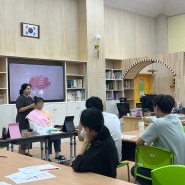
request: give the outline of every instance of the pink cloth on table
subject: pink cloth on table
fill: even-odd
[[[41,110],[35,109],[29,113],[26,117],[28,119],[37,123],[42,127],[47,127],[47,123],[51,121],[50,120],[47,116],[47,115],[42,112]]]

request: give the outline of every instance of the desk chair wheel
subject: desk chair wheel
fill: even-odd
[[[117,168],[124,167],[122,166],[127,166],[128,178],[128,182],[130,182],[130,173],[129,166],[129,162],[125,161],[121,161],[117,166]]]

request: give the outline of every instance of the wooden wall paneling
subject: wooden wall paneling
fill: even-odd
[[[106,6],[105,7],[105,14],[104,12],[105,18],[105,58],[131,58],[140,56],[152,55],[156,54],[155,45],[155,19],[144,16],[142,16],[124,11]]]
[[[21,36],[21,27],[20,23],[23,22],[30,22],[28,18],[28,17],[32,17],[29,15],[32,14],[34,18],[34,11],[31,11],[31,7],[33,7],[32,5],[34,5],[34,0],[30,6],[30,4],[29,1],[17,0],[15,4],[15,36],[14,34],[15,40],[15,55],[20,56],[25,56],[26,50],[29,50],[26,48],[30,48],[31,44],[30,43],[26,43],[27,38]],[[28,4],[29,9],[28,7],[29,11],[25,11],[26,8],[24,7],[27,7]],[[31,56],[35,56],[35,54]],[[32,53],[31,50],[30,53]],[[33,21],[32,23],[34,23]]]
[[[2,36],[0,47],[0,54],[5,55],[22,56],[36,58],[65,59],[72,60],[78,60],[78,31],[77,8],[77,0],[34,0],[30,1],[24,0],[2,0],[0,3],[0,21],[1,25],[0,29],[0,33]],[[23,22],[40,25],[40,39],[21,37],[20,34],[20,22]]]
[[[144,56],[148,55],[148,56],[156,54],[155,47],[155,19],[147,18],[149,17],[141,16],[137,15],[136,18],[136,52],[136,56]]]
[[[33,0],[30,4],[30,1],[23,1],[24,6],[22,10],[22,20],[20,21],[17,20],[17,24],[21,24],[18,22],[23,22],[33,24],[38,24],[37,20],[37,16],[35,14],[35,9],[37,6],[37,2],[39,2],[40,1]],[[22,43],[22,47],[20,47],[21,49],[24,48],[21,53],[20,55],[24,55],[32,57],[33,56],[37,56],[37,46],[40,42],[40,40],[35,38],[24,37],[20,36],[18,40],[20,40]],[[17,10],[17,14],[19,15],[19,13]],[[19,56],[19,54],[17,53],[15,54]],[[16,47],[17,45],[19,43],[16,43]],[[41,27],[42,29],[42,26]]]
[[[59,57],[60,59],[63,53],[62,49],[62,45],[63,43],[61,38],[62,36],[62,30],[61,32],[62,24],[62,14],[61,16],[62,12],[61,10],[62,8],[62,4],[61,2],[63,1],[54,0],[53,3],[52,11],[53,15],[52,20],[52,28],[54,28],[52,32],[52,36],[53,42],[51,46],[51,49],[53,49],[53,58],[59,59]]]
[[[0,31],[0,36],[1,34],[0,41],[1,39],[0,46],[0,54],[4,53],[5,47],[4,48],[5,38],[5,26],[4,28],[5,23],[4,8],[4,1],[0,1],[0,26],[1,24]]]
[[[4,28],[5,33],[4,38],[5,36],[4,42],[4,44],[3,42],[5,48],[4,52],[9,53],[9,55],[15,55],[15,35],[15,19],[14,21],[15,15],[15,3],[17,2],[10,0],[3,0],[4,10],[4,17],[5,21],[4,24],[1,29]]]
[[[86,11],[86,1],[82,0],[78,0],[77,3],[78,1],[78,52],[79,60],[87,60],[87,28]]]

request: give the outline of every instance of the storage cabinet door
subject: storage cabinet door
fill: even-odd
[[[80,118],[81,113],[85,108],[85,102],[68,102],[67,105],[67,115],[70,116],[74,116],[74,122],[75,126],[78,126]]]

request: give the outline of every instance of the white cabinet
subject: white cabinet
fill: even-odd
[[[44,103],[44,109],[48,111],[52,116],[54,125],[63,125],[65,117],[66,116],[74,116],[74,122],[75,126],[78,126],[81,113],[85,108],[85,101],[81,102],[52,102]],[[1,131],[3,127],[6,127],[7,129],[8,123],[15,123],[16,116],[17,112],[15,104],[2,104],[4,105],[0,105],[0,134],[1,136]]]
[[[74,122],[75,126],[78,126],[80,118],[81,113],[85,108],[85,102],[71,102],[67,103],[67,115],[70,116],[74,116]]]
[[[8,104],[4,105],[0,105],[0,136],[1,134],[2,128],[5,127],[7,128],[9,123],[15,123],[16,111],[16,109],[15,104],[11,104],[7,105]]]
[[[62,125],[64,121],[65,117],[67,114],[66,107],[66,103],[60,102],[56,103],[45,103],[44,105],[44,109],[48,111],[52,116],[53,117],[53,121],[54,125]]]

